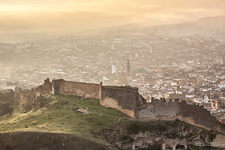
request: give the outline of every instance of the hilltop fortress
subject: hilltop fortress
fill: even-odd
[[[50,93],[54,94],[73,95],[80,96],[86,98],[94,98],[99,99],[102,106],[114,108],[119,110],[125,113],[129,116],[133,118],[138,118],[137,114],[136,112],[138,107],[141,106],[146,103],[145,99],[138,93],[138,89],[136,88],[129,87],[125,86],[102,86],[102,82],[99,84],[86,83],[78,82],[66,81],[62,79],[56,80],[52,80],[52,83],[47,79],[43,85],[41,86],[42,92],[46,92],[53,91]]]
[[[205,128],[205,129],[217,131],[225,134],[225,124],[221,123],[205,109],[201,106],[195,105],[188,105],[185,101],[173,100],[166,101],[165,99],[162,100],[152,99],[151,103],[147,103],[145,99],[140,95],[137,88],[126,86],[103,86],[101,81],[100,84],[85,83],[81,82],[66,81],[62,79],[55,80],[55,79],[50,82],[50,80],[46,79],[43,84],[35,88],[33,88],[27,93],[31,93],[29,97],[36,97],[42,94],[50,93],[55,95],[59,94],[66,95],[74,95],[86,98],[95,98],[100,100],[100,105],[107,107],[114,108],[121,111],[134,119],[141,121],[147,121],[155,119],[175,120],[177,117],[181,120],[197,126]],[[24,93],[20,91],[20,99],[24,97]]]

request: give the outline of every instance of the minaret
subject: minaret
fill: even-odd
[[[122,64],[121,67],[119,79],[120,83],[120,85],[128,85],[128,82],[126,78],[126,72],[124,66],[124,64]]]
[[[127,60],[126,66],[126,70],[128,77],[130,73],[130,65],[129,60]]]

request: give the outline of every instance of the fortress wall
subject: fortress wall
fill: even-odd
[[[217,117],[212,116],[209,111],[208,111],[202,107],[201,107],[197,105],[189,105],[185,102],[181,102],[180,104],[181,108],[180,107],[179,115],[183,117],[184,118],[189,118],[193,120],[194,122],[194,124],[196,124],[204,126],[207,128],[214,128],[214,129],[220,126],[222,124],[215,118]]]
[[[137,114],[139,119],[144,118],[159,118],[168,117],[172,117],[176,116],[178,109],[179,111],[179,107],[180,107],[178,102],[164,102],[159,100],[153,99],[155,100],[152,100],[151,104],[147,104],[149,105],[145,108],[144,109],[140,109],[137,113],[139,114]]]
[[[139,119],[146,118],[155,118],[155,109],[154,105],[150,104],[147,104],[149,105],[145,108],[138,110],[137,114]]]
[[[220,123],[215,117],[211,115],[209,111],[197,105],[190,105],[185,102],[178,103],[177,101],[173,102],[168,102],[156,100],[152,100],[152,104],[147,104],[145,99],[138,93],[138,88],[109,86],[102,86],[102,84],[94,84],[78,82],[65,81],[62,79],[56,80],[52,80],[52,84],[47,78],[44,83],[36,88],[29,90],[16,89],[14,94],[14,98],[20,103],[26,100],[30,100],[34,99],[41,94],[50,93],[54,94],[75,95],[83,97],[95,98],[99,99],[102,106],[114,108],[123,112],[129,116],[135,119],[140,119],[145,118],[149,119],[154,118],[159,118],[163,119],[166,117],[178,117],[182,120],[197,126],[200,126],[206,129],[213,129],[220,132],[225,134],[225,124]]]
[[[52,91],[52,84],[47,77],[46,81],[45,79],[43,84],[39,86],[35,89],[33,90],[37,90],[35,91],[40,93],[38,94],[44,94],[53,92]]]
[[[36,98],[42,94],[51,93],[52,91],[52,84],[49,80],[48,78],[47,78],[42,85],[40,85],[34,88],[32,88],[29,90],[25,90],[20,88],[16,88],[14,94],[15,92],[14,97],[18,103],[22,103],[23,101],[28,100],[30,101]]]
[[[205,109],[201,106],[197,105],[190,105],[185,102],[185,101],[178,103],[180,102],[165,102],[157,100],[152,100],[152,103],[147,105],[146,107],[139,110],[137,112],[138,119],[153,119],[157,118],[164,119],[170,117],[177,117],[181,120],[191,124],[197,126],[204,128],[208,130],[212,129],[214,130],[225,134],[225,124],[219,122],[216,118],[216,117],[211,115],[210,112]]]
[[[157,118],[163,117],[176,116],[178,108],[179,108],[179,103],[177,102],[164,102],[157,100],[153,100],[152,103],[154,105],[155,109],[155,114]]]
[[[176,99],[185,100],[186,99],[185,94],[168,94],[170,95],[166,95],[165,98],[168,99]]]
[[[133,118],[136,118],[136,107],[138,102],[140,98],[139,95],[138,90],[137,88],[125,87],[106,86],[102,86],[101,94],[101,98],[100,102],[102,105],[102,106],[114,108],[119,110],[125,113],[129,116]]]
[[[79,96],[87,98],[87,97],[92,98],[100,98],[100,89],[101,85],[100,84],[96,84],[86,83],[78,82],[66,81],[61,79],[59,80],[53,80],[53,94],[73,95]]]
[[[122,106],[119,105],[117,100],[107,97],[108,98],[103,99],[105,100],[100,100],[100,104],[105,107],[108,107],[116,109],[124,113],[133,118],[135,118],[135,111],[131,110],[123,109]]]

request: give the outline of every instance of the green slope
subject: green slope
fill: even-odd
[[[85,139],[97,142],[104,142],[96,133],[105,127],[114,126],[118,124],[118,119],[122,119],[122,125],[125,125],[127,121],[131,119],[123,113],[117,110],[110,108],[106,108],[101,106],[98,99],[84,99],[76,96],[54,95],[49,94],[45,94],[44,97],[48,100],[48,104],[42,108],[37,110],[33,110],[27,113],[23,113],[17,110],[11,115],[7,115],[0,117],[0,132],[14,132],[18,131],[35,132],[42,132],[63,133],[67,133],[75,135]],[[77,111],[77,108],[81,108],[79,110],[83,111],[83,113]]]

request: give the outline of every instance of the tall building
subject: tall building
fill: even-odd
[[[208,103],[209,101],[208,96],[206,94],[204,97],[204,103]]]
[[[112,67],[112,74],[116,74],[116,64],[113,64]]]
[[[149,50],[151,54],[153,53],[152,48],[150,46]]]
[[[130,73],[130,64],[128,59],[126,65],[126,70],[128,76]]]
[[[221,61],[221,65],[223,65],[224,67],[225,63],[225,58],[224,55]]]

